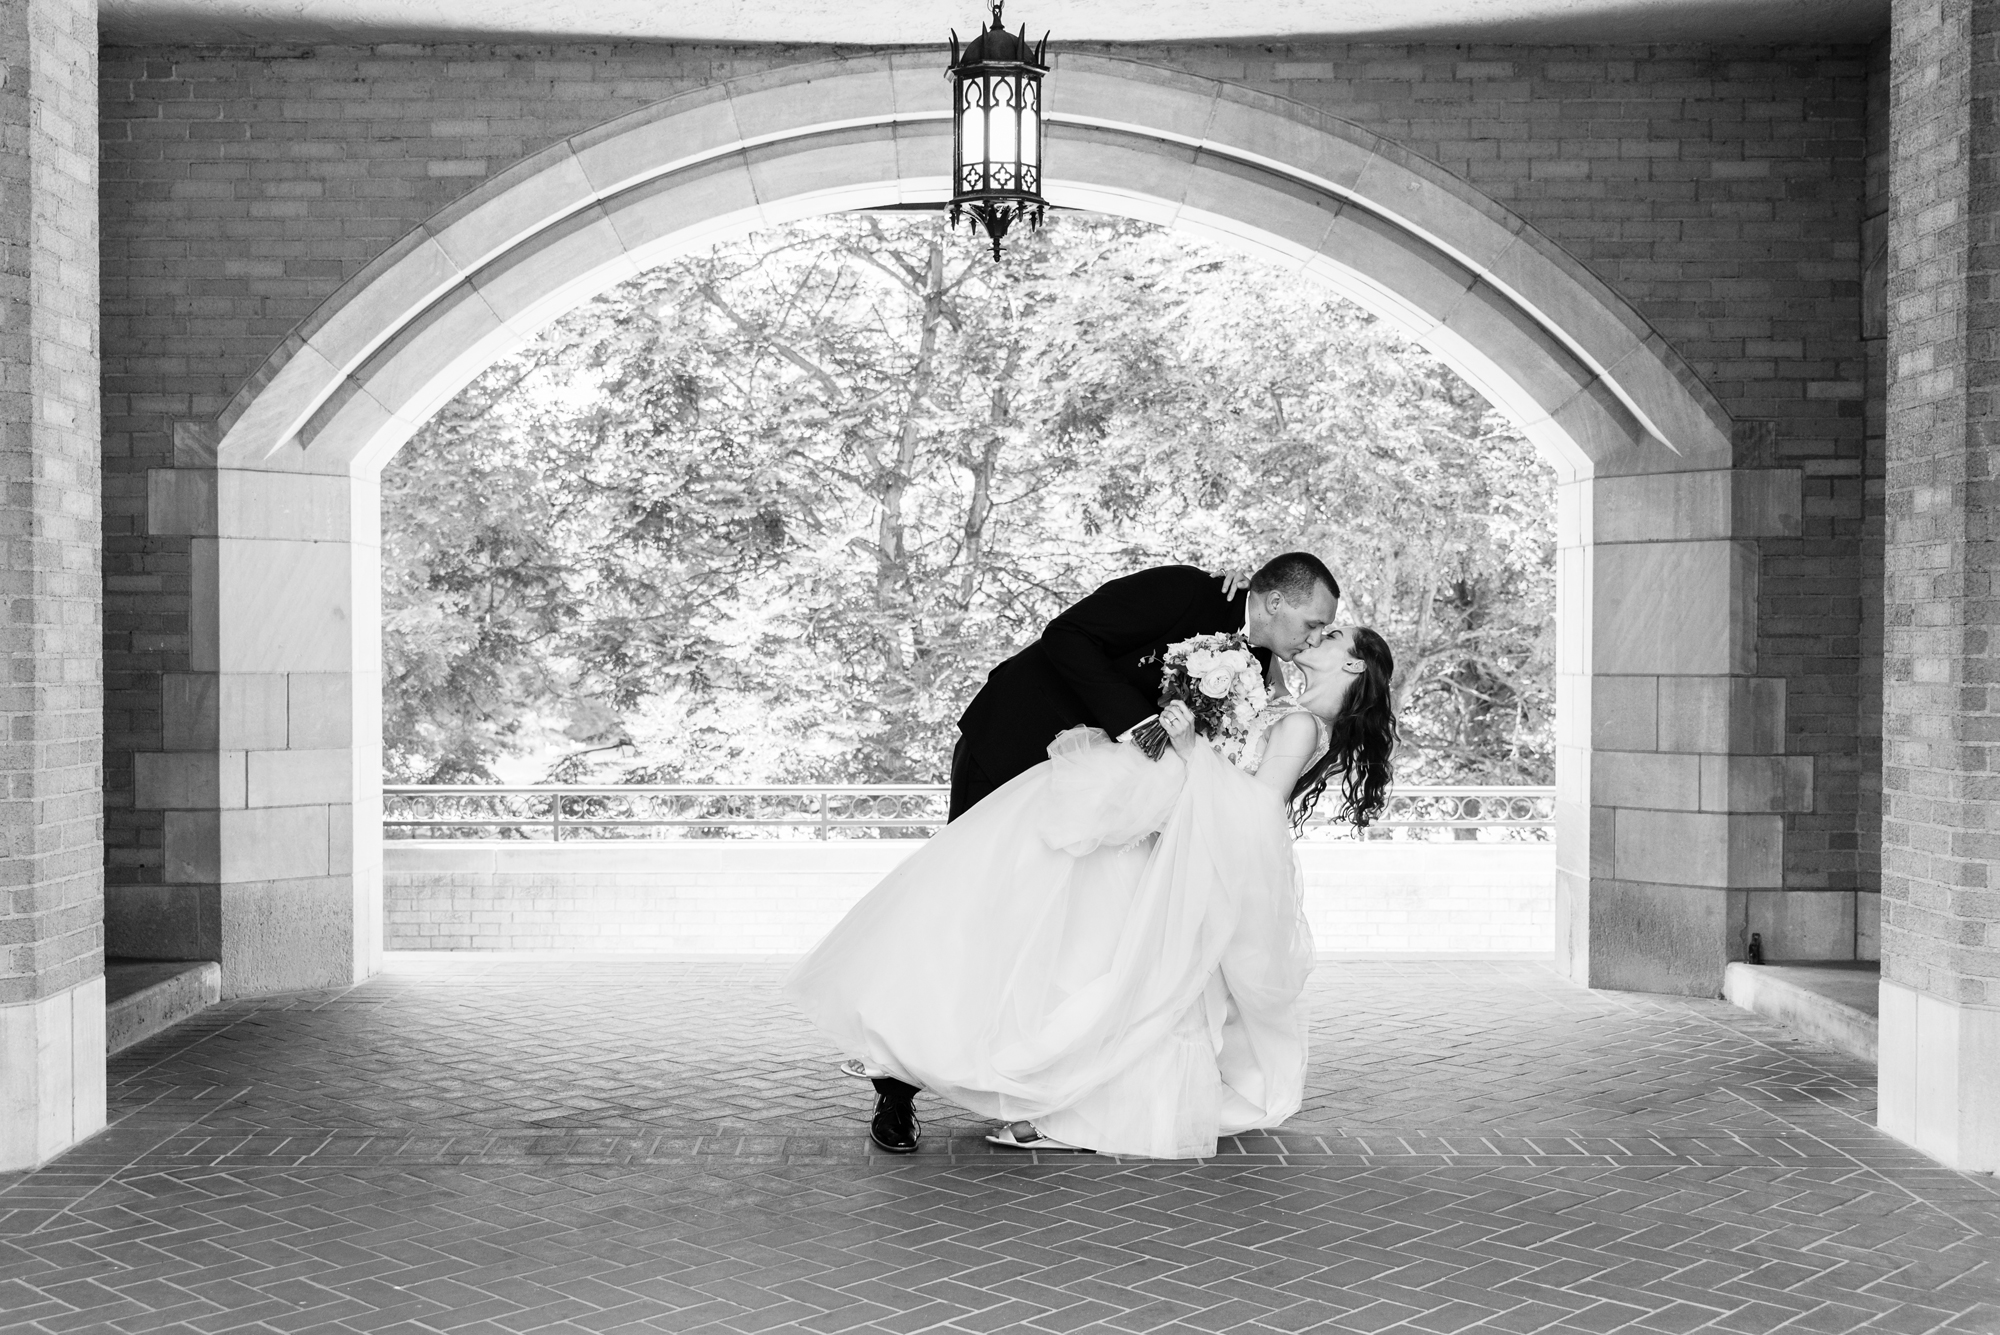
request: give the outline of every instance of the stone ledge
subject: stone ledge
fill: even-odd
[[[106,994],[106,1054],[115,1054],[196,1014],[220,1001],[221,973],[219,964],[211,961],[107,963],[105,970]]]
[[[1873,1064],[1878,1058],[1879,963],[1871,961],[1834,961],[1780,965],[1727,964],[1723,996],[1735,1005],[1786,1025],[1807,1039]]]

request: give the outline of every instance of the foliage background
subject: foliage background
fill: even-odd
[[[1011,244],[1004,264],[927,215],[838,216],[770,231],[658,268],[578,309],[468,387],[405,448],[384,474],[385,752],[392,781],[892,782],[943,779],[957,715],[992,665],[1031,639],[1057,610],[1109,577],[1164,561],[1243,571],[1288,547],[1316,550],[1342,578],[1344,618],[1377,626],[1397,650],[1406,780],[1548,783],[1553,771],[1553,477],[1530,445],[1448,368],[1351,305],[1264,263],[1143,224],[1073,213]]]

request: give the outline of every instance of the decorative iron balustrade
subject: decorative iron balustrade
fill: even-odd
[[[920,839],[934,833],[945,821],[948,791],[943,785],[769,786],[640,785],[588,786],[387,785],[384,789],[384,837],[394,839],[489,839],[563,841],[622,839]],[[1357,837],[1477,840],[1491,842],[1544,841],[1553,838],[1553,787],[1412,786],[1391,792],[1385,817]],[[1304,834],[1309,839],[1355,838],[1357,833],[1333,820],[1338,794],[1327,793]]]

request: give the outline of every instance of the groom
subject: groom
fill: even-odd
[[[1110,581],[1056,617],[1038,640],[992,670],[985,685],[963,713],[952,763],[949,819],[954,820],[1004,783],[1045,760],[1049,743],[1066,728],[1093,724],[1115,738],[1157,713],[1159,666],[1140,661],[1174,643],[1201,634],[1242,630],[1267,671],[1272,654],[1286,661],[1322,637],[1337,613],[1339,585],[1324,563],[1310,553],[1292,552],[1273,558],[1254,575],[1245,589],[1226,595],[1224,578],[1184,565],[1153,568]],[[877,1095],[870,1139],[893,1154],[914,1152],[920,1135],[912,1101],[919,1089],[891,1076],[867,1071],[856,1063],[854,1073],[871,1075]]]
[[[1225,597],[1223,579],[1188,565],[1156,567],[1108,582],[1055,618],[1037,641],[996,667],[959,720],[960,736],[953,753],[949,819],[955,819],[1007,781],[1046,759],[1048,744],[1066,728],[1093,724],[1115,738],[1158,712],[1159,665],[1139,662],[1169,645],[1199,634],[1243,630],[1267,670],[1271,654],[1287,661],[1320,638],[1333,621],[1340,596],[1337,581],[1325,565],[1311,553],[1290,552],[1272,559],[1252,577],[1247,589]]]

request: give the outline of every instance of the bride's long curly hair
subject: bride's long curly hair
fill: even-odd
[[[1350,690],[1337,717],[1330,721],[1330,742],[1327,754],[1300,776],[1290,797],[1293,829],[1302,829],[1332,779],[1339,775],[1342,804],[1338,818],[1363,829],[1381,814],[1392,778],[1391,756],[1400,736],[1391,689],[1394,666],[1393,654],[1386,642],[1375,630],[1361,626],[1352,632],[1351,653],[1365,665],[1365,671]]]

